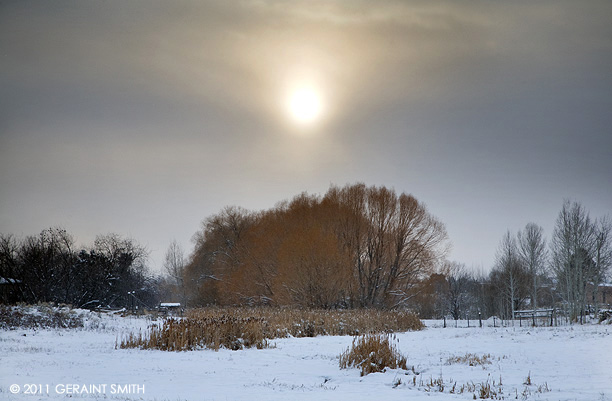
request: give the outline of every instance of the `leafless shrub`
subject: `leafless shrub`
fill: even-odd
[[[339,367],[344,369],[352,367],[359,368],[362,376],[376,372],[381,372],[388,367],[394,369],[399,368],[407,370],[406,361],[406,357],[400,354],[395,344],[392,343],[392,337],[388,334],[367,334],[362,336],[356,337],[353,341],[352,346],[340,355]]]

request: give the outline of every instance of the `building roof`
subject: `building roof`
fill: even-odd
[[[21,280],[14,279],[10,278],[6,278],[0,277],[0,284],[17,284],[21,283]]]

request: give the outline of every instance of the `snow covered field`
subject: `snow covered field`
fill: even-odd
[[[140,400],[398,400],[415,399],[464,400],[479,396],[482,387],[490,387],[496,399],[559,400],[612,400],[612,325],[602,325],[526,328],[440,328],[438,322],[425,322],[429,327],[423,331],[398,334],[399,348],[408,358],[409,371],[393,370],[361,377],[357,369],[340,370],[337,357],[352,343],[352,337],[293,338],[274,340],[275,348],[266,349],[172,352],[115,349],[116,338],[150,324],[147,319],[92,315],[85,329],[61,330],[20,330],[0,331],[0,399],[13,400],[85,399]],[[490,363],[473,366],[448,359],[474,354]]]

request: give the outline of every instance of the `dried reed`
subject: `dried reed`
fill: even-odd
[[[130,334],[121,340],[120,348],[158,349],[172,351],[191,350],[201,348],[219,349],[221,347],[236,350],[246,347],[267,348],[269,339],[288,337],[313,337],[319,335],[358,335],[363,333],[378,332],[388,333],[422,329],[424,327],[419,319],[409,312],[397,311],[362,310],[345,310],[339,311],[257,308],[207,308],[190,310],[184,318],[167,318],[160,323],[149,326],[147,334]]]
[[[401,355],[397,349],[396,345],[392,343],[390,334],[367,334],[355,338],[351,347],[341,354],[339,362],[340,368],[347,369],[345,368],[355,367],[361,369],[361,376],[376,372],[382,372],[387,367],[394,369],[399,368],[407,370],[406,364],[407,360],[405,356]]]

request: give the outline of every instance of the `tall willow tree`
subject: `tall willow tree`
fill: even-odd
[[[356,184],[341,188],[333,187],[327,193],[324,200],[338,203],[346,212],[339,217],[339,234],[344,246],[352,256],[353,270],[357,285],[359,305],[363,307],[396,307],[404,304],[415,295],[412,290],[419,279],[432,272],[437,263],[441,262],[447,251],[447,234],[443,224],[426,211],[426,207],[411,195],[403,194],[397,195],[395,191],[382,187],[367,187],[363,184]]]
[[[185,271],[185,280],[195,304],[286,304],[320,308],[343,307],[399,307],[415,295],[414,286],[442,260],[446,252],[447,236],[443,224],[428,213],[425,207],[410,195],[396,193],[384,187],[367,187],[361,183],[341,188],[333,187],[322,197],[302,194],[267,211],[252,213],[229,207],[204,222],[202,229],[195,237],[196,249]]]

